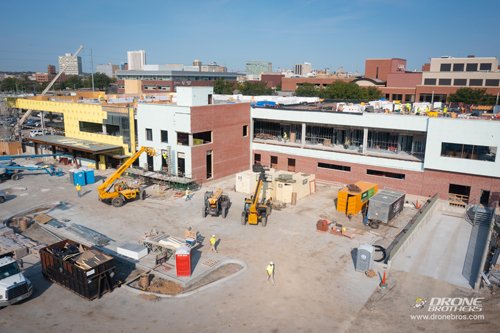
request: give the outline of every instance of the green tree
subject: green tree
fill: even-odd
[[[309,83],[305,83],[298,86],[295,91],[295,96],[306,97],[316,97],[320,96],[321,92],[320,89],[316,88],[314,84]]]
[[[214,92],[215,94],[219,94],[232,95],[236,87],[236,82],[222,79],[217,79],[214,83]]]
[[[239,90],[241,94],[251,96],[271,95],[274,93],[273,92],[272,88],[268,88],[265,82],[250,82],[246,81],[238,85],[238,90]]]
[[[16,91],[16,84],[17,82],[16,78],[9,77],[7,78],[6,78],[1,81],[0,88],[1,91]]]
[[[84,85],[81,78],[79,76],[75,75],[69,75],[71,76],[67,76],[65,81],[61,84],[62,88],[78,89],[84,87]]]
[[[449,95],[449,102],[453,102],[469,104],[474,104],[493,105],[495,102],[495,96],[487,94],[485,89],[460,88],[453,94]]]

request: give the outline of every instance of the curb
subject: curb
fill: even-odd
[[[128,284],[121,286],[136,294],[154,295],[161,298],[178,298],[187,297],[199,292],[203,291],[214,286],[222,283],[239,275],[246,270],[247,266],[245,262],[235,259],[229,259],[216,266],[213,271],[223,266],[224,265],[233,263],[242,266],[242,269],[235,273],[215,281],[207,284],[198,288],[197,289],[175,295],[160,294],[158,293],[142,291],[132,287],[131,288]]]

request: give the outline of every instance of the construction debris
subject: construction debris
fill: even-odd
[[[0,256],[7,254],[12,254],[15,259],[19,259],[27,255],[31,252],[31,249],[39,245],[38,243],[31,240],[27,238],[20,234],[15,233],[12,229],[4,225],[0,225]],[[36,249],[35,252],[39,252]]]
[[[74,223],[72,223],[70,227],[67,228],[67,230],[72,232],[96,245],[103,246],[108,245],[110,241],[113,241],[110,238],[92,229],[86,227],[82,225]]]

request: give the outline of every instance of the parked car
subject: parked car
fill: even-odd
[[[44,135],[46,135],[46,132],[43,130],[31,130],[29,134],[31,138],[32,137]]]

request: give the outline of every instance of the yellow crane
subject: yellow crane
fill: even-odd
[[[254,195],[250,198],[245,198],[244,209],[241,216],[241,222],[244,226],[248,221],[248,224],[256,225],[260,222],[264,228],[267,224],[268,216],[271,213],[272,207],[271,199],[266,200],[266,190],[265,186],[266,182],[265,171],[263,167],[257,169],[260,173],[258,181],[255,190]],[[260,193],[263,188],[262,198],[259,202]]]
[[[123,164],[100,185],[98,187],[98,200],[110,202],[115,207],[120,207],[124,204],[126,200],[136,199],[138,195],[142,201],[145,197],[145,191],[138,188],[130,188],[124,181],[118,182],[117,181],[121,176],[134,162],[144,151],[150,156],[154,156],[156,153],[154,149],[149,147],[142,147],[138,151]]]

